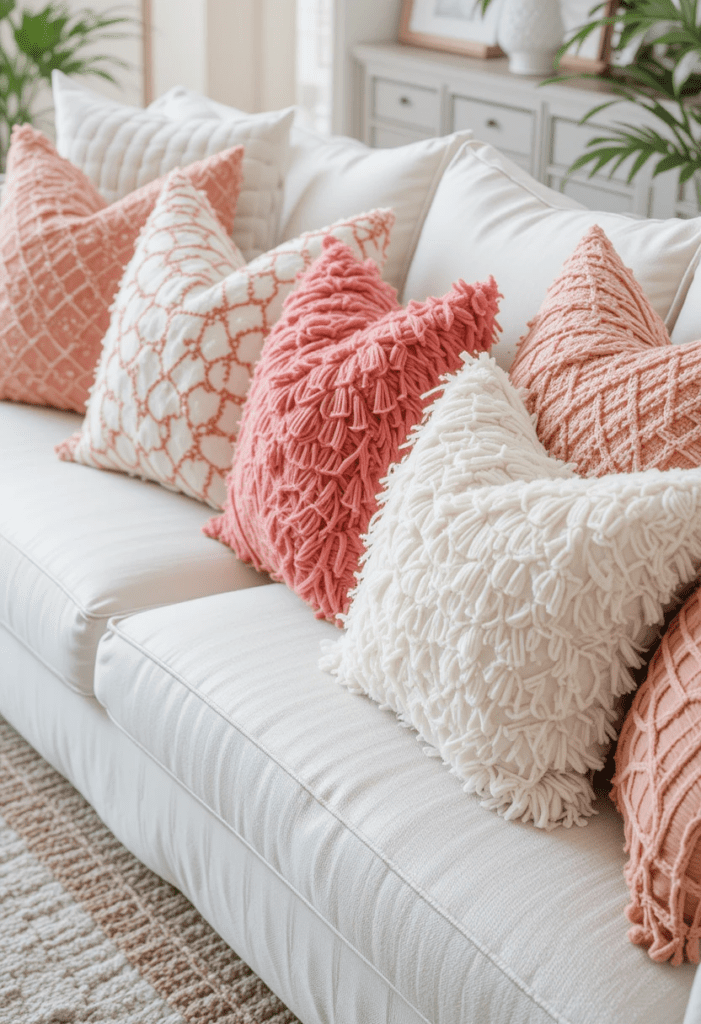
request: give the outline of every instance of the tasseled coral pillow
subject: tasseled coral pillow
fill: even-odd
[[[697,590],[688,599],[666,633],[622,726],[616,753],[616,771],[612,796],[624,818],[626,842],[629,858],[624,871],[632,899],[626,911],[632,925],[628,935],[632,942],[648,948],[651,959],[679,964],[685,959],[698,964],[701,933],[701,590]]]
[[[552,456],[575,463],[581,475],[650,469],[690,468],[701,464],[701,342],[673,346],[663,323],[600,227],[594,227],[586,234],[551,287],[528,334],[521,342],[509,376],[514,384],[526,389],[528,409],[535,414],[538,437]]]
[[[460,281],[448,295],[400,308],[393,288],[384,283],[374,262],[359,262],[347,245],[327,237],[323,253],[302,278],[297,290],[287,299],[282,316],[264,346],[244,412],[228,486],[228,499],[223,515],[209,522],[205,532],[230,545],[239,557],[290,586],[322,617],[332,620],[348,608],[348,596],[363,548],[362,538],[375,511],[380,483],[412,427],[421,419],[427,392],[437,385],[442,374],[459,366],[461,352],[487,351],[495,339],[498,290],[493,280],[473,286]]]
[[[48,139],[29,125],[14,128],[8,159],[8,177],[0,213],[0,397],[84,413],[110,317],[109,309],[140,232],[157,201],[164,180],[156,180],[108,206],[83,172],[58,155]],[[239,146],[192,164],[185,173],[190,181],[206,193],[226,231],[231,231],[241,182],[243,147]]]

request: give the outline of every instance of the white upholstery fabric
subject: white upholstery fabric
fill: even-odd
[[[441,180],[423,226],[404,288],[403,302],[442,294],[459,275],[471,282],[493,275],[504,297],[500,305],[501,339],[492,353],[504,369],[510,368],[518,339],[526,333],[528,323],[537,313],[547,290],[583,236],[594,223],[601,226],[671,332],[697,267],[701,248],[701,220],[638,220],[624,215],[586,210],[531,178],[487,144],[473,141],[464,144]]]
[[[84,171],[110,204],[137,188],[179,166],[185,166],[204,157],[239,144],[245,145],[242,187],[238,202],[233,237],[247,261],[273,247],[277,241],[285,167],[288,158],[289,130],[294,114],[293,109],[230,118],[225,122],[210,117],[177,122],[159,112],[124,106],[96,93],[55,70],[52,77],[58,152]]]
[[[181,890],[209,922],[305,1024],[422,1024],[423,1019],[413,1012],[400,995],[279,876],[231,828],[217,818],[114,726],[96,700],[70,691],[24,647],[0,626],[0,713],[91,802],[111,830],[142,862]],[[536,1016],[532,1024],[548,1024],[548,1018]]]
[[[623,824],[606,798],[587,828],[549,833],[506,821],[484,810],[439,763],[424,756],[412,733],[400,727],[394,716],[334,685],[317,667],[320,639],[335,635],[333,626],[315,620],[307,607],[286,588],[278,585],[186,603],[114,622],[98,651],[96,694],[115,722],[222,822],[316,914],[321,925],[381,978],[384,988],[411,1009],[413,1017],[439,1024],[546,1024],[678,1024],[682,1019],[694,969],[662,969],[626,941]],[[300,964],[314,986],[332,976],[341,989],[347,984],[336,942],[316,945],[317,962]],[[355,1020],[356,1007],[338,1004],[335,1015],[302,1019],[341,1022]],[[191,852],[181,839],[179,876],[195,878]],[[284,906],[278,912],[278,929],[287,929],[294,964],[296,932]],[[219,878],[221,850],[213,844],[206,877]],[[384,1002],[362,1021],[394,1019]]]
[[[397,215],[383,277],[401,292],[423,222],[443,173],[462,144],[473,135],[469,130],[392,149],[372,149],[357,140],[343,137],[328,138],[294,125],[290,136],[291,147],[282,214],[280,240],[288,240],[305,231],[316,229],[344,217],[379,207],[391,207]],[[175,119],[209,116],[224,119],[240,115],[240,111],[220,104],[182,87],[175,87],[148,108]],[[437,295],[450,290],[451,281]],[[453,280],[465,275],[457,273]]]
[[[239,562],[231,551],[203,536],[200,529],[210,515],[208,508],[195,501],[132,478],[59,461],[52,448],[78,427],[81,419],[75,414],[5,402],[0,407],[0,622],[70,687],[91,693],[96,647],[110,616],[213,593],[268,582],[267,578]]]

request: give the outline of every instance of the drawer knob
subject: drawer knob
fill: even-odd
[[[499,121],[493,118],[491,118],[486,121],[486,127],[493,129],[502,129]]]
[[[412,102],[411,98],[407,96],[401,96],[399,100],[400,104],[406,106],[411,106]]]

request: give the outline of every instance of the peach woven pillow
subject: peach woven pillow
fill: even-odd
[[[352,243],[357,253],[384,262],[393,216],[390,210],[355,216],[321,232],[310,232],[246,263],[204,196],[178,170],[169,176],[125,272],[113,308],[84,422],[79,431],[56,448],[60,458],[99,468],[116,470],[149,479],[222,509],[226,495],[225,476],[231,465],[236,429],[264,338],[281,313],[283,300],[295,286],[297,275],[319,254],[326,230]]]
[[[110,319],[109,310],[125,266],[133,254],[135,242],[160,193],[164,179],[152,182],[109,206],[82,172],[59,155],[46,137],[28,125],[14,128],[8,158],[8,177],[0,213],[0,398],[83,412]],[[186,173],[196,186],[204,189],[227,230],[232,228],[242,171],[243,147],[239,146],[192,164]]]
[[[685,959],[698,964],[701,933],[701,590],[694,591],[671,624],[651,662],[646,679],[641,686],[626,717],[618,741],[612,796],[625,821],[626,849],[630,855],[624,871],[632,898],[626,912],[632,924],[628,934],[633,943],[647,947],[651,959],[679,964]]]
[[[302,278],[298,288],[285,302],[283,315],[266,342],[245,407],[228,485],[228,499],[224,513],[207,524],[205,532],[231,546],[239,557],[285,583],[311,605],[318,616],[332,620],[348,609],[348,591],[353,587],[366,529],[375,510],[381,482],[412,427],[420,421],[430,391],[445,373],[461,365],[461,352],[487,351],[495,340],[498,290],[494,281],[471,286],[459,281],[448,295],[399,307],[394,289],[382,281],[373,262],[359,263],[349,247],[332,238],[325,239],[323,253]]]
[[[672,345],[664,325],[628,269],[623,264],[601,228],[593,227],[584,237],[550,289],[528,334],[520,343],[510,374],[513,383],[526,389],[528,410],[536,415],[538,437],[552,456],[575,464],[583,475],[658,469],[687,468],[701,465],[701,341],[685,345]]]

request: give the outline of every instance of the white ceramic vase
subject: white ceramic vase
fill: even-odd
[[[509,68],[512,73],[527,75],[546,75],[552,73],[555,54],[565,38],[559,0],[504,0],[498,27],[498,43],[509,56]]]

